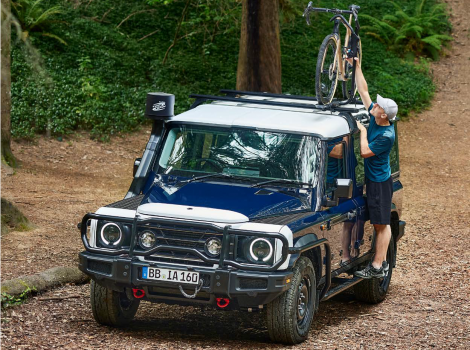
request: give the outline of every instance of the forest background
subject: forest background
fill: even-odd
[[[216,94],[219,89],[234,89],[236,85],[242,6],[242,1],[186,0],[20,0],[12,2],[12,10],[15,15],[15,4],[21,9],[17,16],[27,25],[34,13],[26,11],[34,5],[38,16],[52,8],[44,25],[30,31],[26,42],[20,31],[12,27],[11,82],[12,104],[11,110],[12,134],[14,138],[31,138],[38,134],[47,134],[60,138],[79,129],[89,130],[92,137],[105,141],[111,135],[134,130],[147,121],[143,116],[146,93],[162,91],[176,95],[175,113],[181,113],[191,105],[190,93]],[[360,14],[363,51],[363,67],[373,98],[377,92],[395,99],[400,107],[400,116],[404,117],[427,106],[435,89],[429,69],[429,60],[438,58],[450,28],[444,6],[433,0],[426,1],[420,0],[386,2],[379,0],[360,0],[355,3],[361,6]],[[301,14],[308,1],[280,0],[280,31],[283,93],[314,95],[314,74],[318,49],[323,38],[333,30],[329,15],[322,13],[313,14],[312,25],[308,27]],[[344,1],[314,1],[314,6],[346,9],[351,3]]]

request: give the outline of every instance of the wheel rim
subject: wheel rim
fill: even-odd
[[[311,296],[311,285],[309,277],[304,275],[298,289],[297,308],[297,325],[302,326],[307,322],[308,322],[311,305],[312,301]]]
[[[322,96],[325,100],[329,100],[332,94],[334,93],[337,75],[337,65],[335,61],[336,49],[334,42],[329,42],[324,56],[320,79],[321,87],[321,92]]]

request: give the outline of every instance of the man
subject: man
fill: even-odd
[[[389,155],[395,140],[395,132],[392,123],[398,111],[398,106],[394,101],[377,95],[377,103],[373,103],[369,95],[367,84],[362,72],[359,60],[356,57],[356,85],[364,105],[369,107],[370,124],[367,130],[360,122],[356,122],[360,132],[360,141],[361,157],[365,159],[364,163],[366,180],[367,204],[371,223],[374,227],[376,232],[375,249],[375,255],[373,259],[365,269],[355,272],[355,276],[367,279],[384,277],[388,271],[389,267],[386,258],[387,251],[391,236],[390,218],[391,214],[391,204],[393,192],[393,182],[391,175]],[[347,60],[352,66],[352,58]]]

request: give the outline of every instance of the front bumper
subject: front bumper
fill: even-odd
[[[226,268],[214,268],[176,266],[163,263],[157,263],[144,261],[124,255],[118,256],[112,256],[84,251],[79,254],[79,269],[98,283],[113,290],[120,291],[132,288],[139,288],[145,291],[145,299],[150,301],[171,303],[184,305],[191,304],[215,304],[216,298],[228,298],[241,308],[256,308],[273,300],[289,288],[292,277],[292,271],[280,271],[270,272],[248,271]],[[183,296],[179,289],[179,283],[141,279],[143,266],[149,266],[163,268],[171,268],[177,270],[187,270],[199,272],[204,282],[200,291],[193,300]],[[188,294],[194,293],[194,285],[181,285]]]

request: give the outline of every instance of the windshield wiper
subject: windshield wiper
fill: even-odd
[[[184,180],[180,181],[180,183],[188,183],[212,177],[234,178],[240,178],[238,177],[230,174],[222,173],[212,173],[214,174],[210,174],[196,177],[190,178],[192,179]]]
[[[267,184],[276,183],[285,183],[301,185],[305,186],[312,187],[312,184],[308,183],[299,182],[294,180],[284,179],[271,179],[273,180],[269,180],[257,183],[251,186],[252,187],[259,187],[263,186]]]

